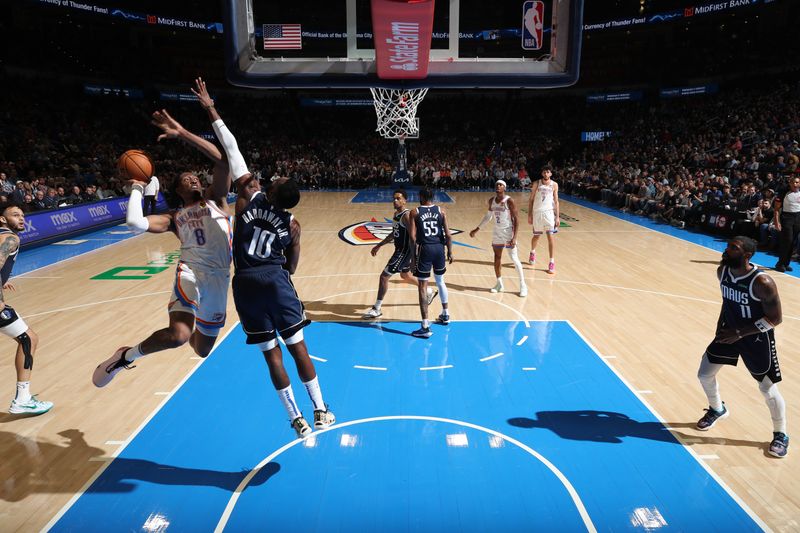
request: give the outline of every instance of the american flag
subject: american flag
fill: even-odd
[[[301,24],[263,24],[264,49],[302,49],[301,34]]]

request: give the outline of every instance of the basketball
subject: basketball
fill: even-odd
[[[154,166],[152,161],[148,155],[140,150],[128,150],[118,159],[118,168],[121,175],[128,179],[148,183],[154,172]]]

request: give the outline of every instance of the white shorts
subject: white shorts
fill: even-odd
[[[558,230],[555,229],[555,218],[553,210],[543,210],[539,211],[534,211],[533,216],[533,234],[540,235],[543,233],[554,233]]]
[[[220,328],[224,326],[226,319],[227,299],[230,282],[230,273],[226,271],[192,269],[184,263],[178,263],[173,293],[168,306],[169,312],[183,312],[191,314],[195,317],[197,330],[207,336],[217,337]]]
[[[29,329],[27,325],[21,317],[19,317],[15,310],[7,305],[0,313],[0,332],[9,337],[15,338],[24,333]]]
[[[492,247],[507,247],[507,243],[512,239],[513,235],[513,227],[501,228],[497,228],[496,225],[493,231],[492,242]]]

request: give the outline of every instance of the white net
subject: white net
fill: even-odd
[[[417,89],[395,89],[371,88],[377,119],[376,131],[388,139],[413,138],[419,136],[419,121],[415,118],[418,106],[425,96],[428,90],[427,88]]]

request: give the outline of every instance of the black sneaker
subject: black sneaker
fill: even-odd
[[[429,327],[423,327],[419,329],[412,332],[411,335],[415,337],[422,338],[429,338],[433,335]]]
[[[442,325],[448,325],[450,321],[450,316],[443,313],[442,312],[435,320],[436,323]]]
[[[774,456],[779,458],[783,458],[788,454],[789,438],[785,433],[779,432],[773,432],[773,439],[769,447],[769,453]]]
[[[708,430],[719,420],[727,417],[729,413],[723,401],[723,406],[722,411],[716,411],[710,407],[706,409],[706,413],[696,424],[697,429],[704,431]]]
[[[793,271],[793,268],[789,265],[788,264],[784,266],[785,270],[785,271],[789,272]]]
[[[783,264],[779,263],[775,265],[774,270],[780,272],[786,272],[786,268]]]

